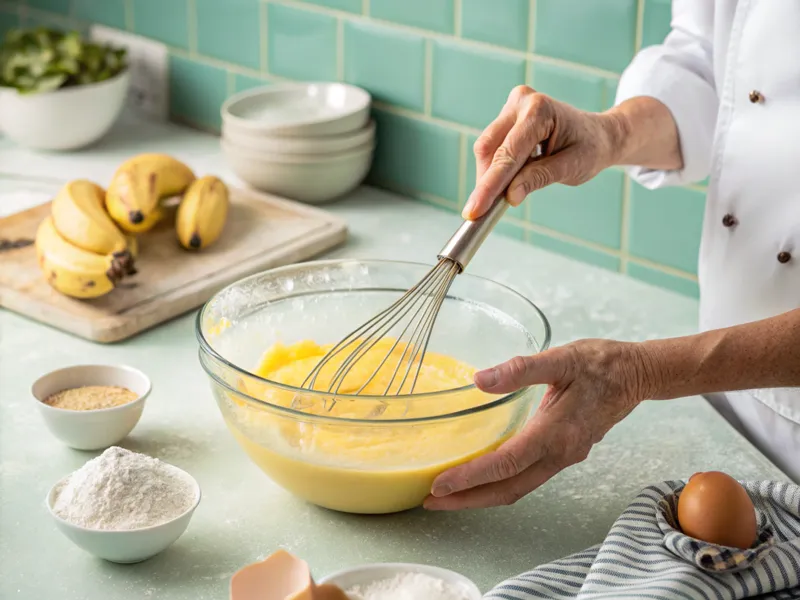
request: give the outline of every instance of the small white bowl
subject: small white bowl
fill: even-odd
[[[231,144],[245,150],[285,155],[333,155],[351,151],[363,146],[374,143],[376,127],[374,121],[370,121],[366,127],[352,132],[339,135],[312,137],[293,137],[271,136],[233,128],[226,124],[222,125],[222,138]]]
[[[228,163],[235,174],[254,188],[291,199],[312,204],[319,204],[336,199],[353,190],[364,180],[371,166],[374,149],[372,144],[344,154],[323,157],[306,155],[273,155],[245,150],[223,140],[221,144]]]
[[[371,97],[368,92],[355,86],[339,83],[288,83],[257,88],[238,93],[224,102],[221,108],[222,121],[229,131],[253,132],[270,135],[311,137],[349,133],[363,128],[369,120]]]
[[[61,151],[84,147],[100,139],[112,127],[123,107],[129,85],[130,73],[126,70],[113,78],[97,83],[65,88],[54,91],[27,95],[18,93],[14,88],[0,88],[0,131],[17,144],[36,150]]]
[[[477,585],[466,577],[455,572],[446,569],[424,565],[403,563],[379,563],[343,570],[328,576],[320,580],[320,584],[333,584],[346,592],[355,586],[362,586],[382,580],[389,579],[405,573],[421,573],[429,576],[463,588],[470,600],[481,600],[482,595]]]
[[[65,477],[53,486],[46,497],[46,505],[59,530],[76,545],[91,554],[111,562],[126,564],[141,562],[158,554],[174,543],[186,530],[201,499],[201,491],[198,483],[190,474],[173,465],[169,465],[189,481],[196,491],[196,499],[192,506],[179,516],[168,522],[151,527],[132,530],[119,531],[91,529],[75,525],[59,517],[52,509],[57,497],[69,476]]]
[[[71,448],[82,450],[96,450],[108,448],[125,438],[137,424],[143,412],[145,401],[151,390],[150,380],[142,372],[127,366],[99,365],[79,365],[54,371],[38,379],[32,386],[32,394],[48,428],[54,436]],[[127,388],[138,396],[135,400],[116,407],[92,410],[73,410],[54,407],[44,403],[45,399],[58,392],[84,386],[117,386]]]

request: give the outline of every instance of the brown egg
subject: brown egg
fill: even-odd
[[[688,536],[713,544],[742,549],[749,548],[757,538],[757,526],[755,508],[746,490],[734,479],[725,473],[712,471],[694,474],[681,492],[678,503],[678,518],[681,529]]]

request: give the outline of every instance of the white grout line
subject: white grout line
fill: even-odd
[[[433,53],[432,42],[429,38],[424,41],[424,84],[423,88],[424,92],[424,114],[428,116],[432,114],[433,77]]]
[[[462,37],[462,19],[463,9],[462,0],[454,0],[454,35],[457,39]]]
[[[344,19],[340,17],[337,18],[336,61],[337,81],[344,81],[345,66],[344,47],[345,43],[344,38]]]
[[[467,190],[467,186],[473,184],[466,181],[468,153],[467,152],[467,134],[461,132],[459,140],[459,152],[458,197],[458,205],[459,207],[463,206]]]
[[[133,32],[135,29],[135,11],[134,4],[133,0],[124,0],[124,18],[125,26],[127,30]]]
[[[673,267],[645,259],[634,257],[628,257],[628,261],[629,263],[652,269],[661,273],[694,282],[698,281],[698,276]]]
[[[637,52],[642,48],[645,5],[645,0],[638,0],[637,9],[637,16],[635,34],[635,42],[634,51]]]
[[[630,215],[631,205],[632,182],[626,173],[623,182],[621,218],[621,237],[620,246],[623,259],[620,266],[620,272],[626,272],[627,267],[629,244]]]
[[[192,56],[196,55],[198,46],[197,41],[198,37],[197,28],[197,13],[195,0],[187,0],[187,31],[189,38],[189,55]]]
[[[260,69],[261,73],[266,73],[269,69],[268,28],[268,9],[267,2],[261,2],[259,5],[259,20],[260,44],[259,48],[260,52]]]
[[[362,14],[367,17],[370,13],[370,0],[362,0]]]
[[[528,32],[527,39],[527,50],[532,53],[535,49],[535,32],[536,14],[537,0],[529,0]]]

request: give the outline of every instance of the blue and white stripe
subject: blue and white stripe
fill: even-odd
[[[487,600],[520,600],[543,599],[566,600],[622,599],[663,600],[736,600],[756,597],[762,600],[800,600],[800,485],[776,482],[742,482],[756,506],[759,522],[759,539],[751,549],[739,550],[707,544],[684,535],[677,526],[677,499],[686,482],[670,481],[645,488],[617,520],[602,544],[565,558],[542,566],[504,582],[483,597]]]

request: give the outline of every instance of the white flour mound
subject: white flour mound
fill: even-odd
[[[463,585],[449,583],[437,578],[421,573],[408,572],[399,574],[394,577],[376,581],[366,585],[353,587],[346,592],[350,600],[472,600],[470,593]]]
[[[72,524],[91,529],[112,530],[134,530],[162,524],[179,516],[190,508],[196,501],[196,489],[179,470],[157,459],[117,447],[110,447],[99,456],[87,462],[83,467],[71,474],[59,491],[53,505],[53,513]]]

